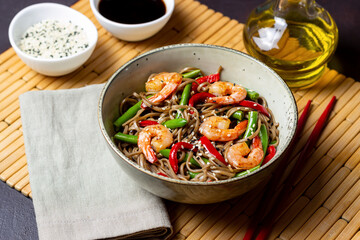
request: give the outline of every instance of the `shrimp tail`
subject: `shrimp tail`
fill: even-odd
[[[249,120],[246,120],[242,121],[236,125],[235,130],[238,131],[239,136],[245,132],[247,127],[248,121]]]
[[[144,150],[146,158],[150,163],[154,163],[157,162],[158,159],[157,158],[156,154],[153,149],[152,149],[150,145],[146,146],[146,150],[145,148]]]

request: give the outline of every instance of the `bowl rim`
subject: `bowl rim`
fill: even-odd
[[[15,15],[11,21],[9,26],[8,31],[9,40],[11,45],[17,53],[33,61],[51,63],[66,61],[81,55],[92,49],[96,46],[98,38],[98,33],[97,29],[92,21],[83,14],[65,5],[57,3],[46,2],[44,3],[39,3],[30,5],[26,7],[21,10]],[[89,46],[84,50],[69,56],[61,58],[54,58],[56,59],[48,58],[37,58],[23,52],[17,44],[13,36],[15,25],[15,21],[19,19],[23,15],[34,10],[38,8],[43,8],[44,7],[53,7],[58,8],[65,11],[69,11],[72,14],[79,15],[82,20],[89,23],[90,28],[92,28],[95,34],[95,38],[88,38]],[[85,27],[77,22],[74,24]],[[52,18],[55,20],[57,18]]]
[[[102,15],[98,9],[98,6],[95,6],[95,0],[89,0],[90,2],[90,6],[96,17],[101,19],[101,21],[103,21],[108,24],[117,27],[128,28],[128,29],[145,27],[157,24],[161,22],[165,19],[172,15],[173,11],[175,7],[175,0],[170,0],[171,2],[170,8],[168,10],[168,3],[167,5],[165,1],[163,1],[166,8],[166,11],[164,15],[159,18],[155,19],[151,21],[137,24],[131,24],[119,23],[111,20]]]
[[[286,152],[294,141],[295,133],[297,129],[298,116],[297,113],[298,111],[296,101],[290,89],[282,78],[273,70],[262,62],[247,54],[234,49],[215,45],[192,43],[184,43],[178,44],[170,45],[154,49],[133,58],[119,68],[108,80],[103,87],[100,96],[98,104],[98,120],[101,132],[107,142],[111,148],[120,158],[133,167],[150,176],[171,183],[186,185],[202,186],[230,184],[259,173],[267,168],[272,164],[279,159],[280,155],[274,158],[263,166],[258,169],[243,176],[218,181],[206,182],[199,182],[185,181],[162,176],[142,168],[123,154],[112,141],[110,137],[106,132],[102,116],[102,106],[104,98],[110,86],[118,74],[134,62],[142,58],[145,58],[151,54],[176,48],[200,47],[209,48],[213,48],[228,51],[245,57],[259,64],[269,70],[285,88],[285,89],[290,96],[295,109],[293,116],[294,120],[294,127],[291,132],[291,137],[285,143],[282,155]]]

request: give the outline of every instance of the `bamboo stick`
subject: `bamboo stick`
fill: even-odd
[[[223,221],[225,219],[221,219],[231,207],[228,203],[222,203],[206,218],[201,222],[193,232],[189,235],[187,239],[190,240],[197,240],[201,238],[204,234],[206,232],[210,229],[219,221]],[[215,236],[211,235],[213,236],[209,236],[212,240]]]
[[[243,31],[244,25],[239,23],[239,24],[234,27],[232,32],[234,33],[233,37],[230,37],[227,42],[222,44],[224,47],[233,48],[238,42],[242,41]]]
[[[225,229],[221,232],[219,234],[215,239],[216,240],[229,239],[236,234],[236,232],[240,229],[244,230],[244,228],[245,224],[249,222],[249,219],[247,215],[243,214],[242,214],[238,216],[238,217],[234,219],[233,223],[228,223]],[[201,239],[206,240],[205,236]],[[237,224],[234,224],[235,223]]]
[[[350,239],[353,240],[360,240],[360,231],[359,231]]]
[[[203,43],[210,44],[222,45],[226,42],[233,36],[236,31],[234,31],[234,29],[237,25],[238,27],[238,21],[233,19],[229,19],[231,20],[225,24],[220,30],[216,32]]]
[[[172,222],[174,234],[178,233],[191,219],[203,209],[203,206],[193,205],[187,205],[185,209],[181,212],[173,223]],[[183,232],[182,234],[184,235]]]
[[[4,171],[10,166],[23,156],[24,156],[25,152],[25,149],[23,145],[22,146],[12,153],[7,157],[1,161],[0,166],[0,174]]]
[[[2,160],[3,161],[14,152],[19,148],[23,146],[23,138],[21,137],[19,138],[13,142],[14,143],[8,146],[9,147],[4,148],[4,150],[0,152],[0,164],[2,164]]]
[[[346,194],[351,194],[351,196],[355,198],[357,196],[356,200],[352,198],[352,199],[344,203],[347,204],[351,203],[351,204],[347,210],[345,211],[341,217],[345,220],[349,222],[352,220],[355,215],[360,209],[360,194],[357,188],[356,190],[355,187],[356,185],[359,189],[360,187],[358,183],[359,183],[359,181],[351,188],[354,189],[353,192],[349,192]]]
[[[22,84],[20,88],[19,88],[10,95],[5,99],[1,101],[0,102],[0,111],[1,111],[7,107],[10,104],[16,100],[21,94],[26,92],[34,88],[44,77],[44,76],[41,77],[32,79],[24,84]],[[23,79],[22,82],[24,82]]]
[[[14,174],[18,171],[24,166],[27,164],[26,157],[24,154],[20,159],[16,160],[13,164],[0,174],[0,178],[2,181],[6,181],[8,179]]]
[[[202,43],[208,39],[209,39],[214,36],[217,32],[222,30],[230,21],[230,18],[226,17],[222,17],[212,25],[198,36],[191,41],[194,43]],[[189,34],[190,38],[191,37],[190,35],[192,34]]]
[[[353,170],[358,163],[360,158],[360,148],[358,149],[357,149],[355,153],[351,156],[345,164],[346,167],[352,170],[352,168]]]
[[[313,199],[309,203],[296,217],[285,230],[281,233],[280,237],[286,239],[290,239],[299,229],[311,216],[321,205],[327,198],[342,182],[345,177],[350,173],[349,169],[342,167],[331,179]]]
[[[270,234],[269,235],[269,239],[275,239],[288,225],[297,215],[309,202],[311,200],[306,197],[302,196],[296,200],[292,205],[278,220],[275,224]]]
[[[15,74],[15,73],[20,71],[23,72],[27,72],[31,70],[30,67],[26,66],[24,62],[20,61],[15,64],[11,66],[7,69],[7,71],[13,74]]]
[[[8,136],[8,137],[1,141],[0,142],[0,151],[1,151],[12,143],[22,135],[22,132],[17,130],[13,132]]]
[[[4,140],[7,137],[14,131],[20,128],[21,124],[21,119],[18,119],[18,120],[14,122],[10,125],[8,123],[4,122],[2,123],[5,123],[7,127],[6,128],[6,129],[1,132],[0,133],[0,141]]]
[[[352,219],[345,227],[342,231],[337,238],[338,239],[348,239],[354,236],[359,229],[360,223],[360,211],[358,211],[354,217]]]
[[[331,240],[336,239],[336,238],[345,227],[347,224],[348,223],[344,220],[342,219],[339,219],[331,228],[321,239],[324,240]]]
[[[345,178],[341,185],[341,187],[337,188],[334,192],[326,201],[323,205],[325,207],[329,209],[332,209],[347,192],[359,179],[360,177],[360,164],[358,164],[356,168],[351,171],[349,175]]]
[[[212,211],[214,211],[218,206],[219,208],[220,204],[212,204],[210,205],[205,205],[200,212],[193,217],[181,228],[180,233],[185,236],[189,236],[201,222],[203,222],[206,217],[210,215]]]
[[[10,124],[11,124],[20,118],[20,108],[17,109],[8,116],[7,117],[5,120],[5,122],[9,123]]]
[[[215,12],[215,14],[213,10],[207,10],[213,13],[214,13],[210,18],[206,19],[206,21],[201,23],[199,26],[188,34],[187,34],[190,38],[195,39],[207,30],[212,26],[218,21],[222,19],[223,16],[224,15],[218,12]]]
[[[15,64],[20,61],[21,61],[17,55],[14,55],[8,59],[1,64],[0,67],[0,72],[6,71],[9,67]]]
[[[14,187],[15,187],[16,190],[21,191],[25,186],[29,184],[29,176],[28,174],[18,182],[16,183]]]
[[[23,167],[8,179],[6,182],[10,187],[12,187],[28,174],[28,172],[27,165],[26,165]]]
[[[309,236],[309,239],[319,239],[325,235],[342,215],[344,216],[346,212],[350,212],[349,209],[350,211],[351,205],[349,208],[349,206],[356,198],[360,199],[360,197],[358,197],[360,193],[360,181],[358,181],[336,205],[323,220],[312,232]],[[348,221],[350,221],[353,216],[354,215],[355,215],[357,211],[352,211],[355,209],[351,209],[351,214],[353,213],[353,215],[347,219],[343,217],[342,218]],[[345,209],[347,211],[344,213]]]
[[[360,118],[356,123],[352,124],[344,121],[316,150],[311,157],[312,161],[308,161],[301,173],[299,177],[296,181],[296,185],[322,156],[326,154],[332,158],[336,158],[338,155],[349,143],[355,137],[358,132],[360,128]],[[341,132],[342,127],[345,131]]]
[[[21,193],[26,196],[29,196],[30,191],[31,193],[30,183],[26,184],[21,190]]]
[[[335,116],[333,117],[324,130],[319,140],[319,143],[321,143],[339,126],[342,122],[346,120],[350,122],[352,122],[346,119],[346,117],[350,114],[351,116],[351,112],[354,112],[355,116],[357,111],[360,111],[360,92],[353,97],[353,101],[349,100],[347,102]]]
[[[327,167],[316,180],[312,182],[311,186],[306,191],[305,195],[311,198],[313,198],[322,188],[330,179],[344,164],[347,158],[358,148],[359,144],[360,134],[358,134],[343,150]]]
[[[6,80],[11,76],[11,73],[6,70],[4,70],[0,75],[0,83],[4,82]]]
[[[10,58],[15,55],[15,50],[14,52],[13,48],[10,48],[5,51],[6,52],[1,53],[0,58],[0,65],[6,61]]]
[[[25,74],[24,75],[22,78],[23,80],[27,82],[28,81],[38,75],[40,75],[35,71],[32,70],[30,71]]]
[[[317,209],[315,213],[311,215],[311,216],[308,220],[297,232],[291,239],[294,240],[302,240],[309,235],[314,228],[320,223],[329,212],[329,210],[323,207],[321,207]],[[312,238],[308,238],[306,239],[310,239]]]
[[[0,135],[4,130],[5,129],[9,126],[6,122],[5,122],[1,120],[0,121]]]
[[[10,104],[5,108],[4,109],[4,110],[0,112],[0,119],[1,121],[8,117],[11,114],[18,109],[19,109],[19,102],[20,101],[16,100],[14,102]]]

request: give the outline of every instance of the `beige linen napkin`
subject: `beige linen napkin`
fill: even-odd
[[[137,239],[141,238],[164,239],[171,233],[171,227],[167,212],[161,199],[139,188],[120,168],[111,155],[100,132],[97,119],[97,109],[99,96],[103,85],[93,85],[79,89],[48,91],[28,92],[20,96],[20,104],[26,152],[36,218],[40,239],[92,239],[116,237]]]

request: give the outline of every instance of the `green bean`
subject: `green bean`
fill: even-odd
[[[196,178],[195,177],[199,174],[201,173],[199,172],[195,172],[187,171],[187,172],[190,177],[190,179]]]
[[[254,167],[245,171],[237,173],[234,177],[237,177],[244,176],[260,168],[260,165],[258,165]]]
[[[244,116],[244,112],[243,112],[239,110],[239,111],[234,112],[231,116],[231,117],[241,121],[242,119],[243,121]]]
[[[251,136],[256,130],[258,123],[257,125],[258,117],[258,112],[256,111],[250,111],[248,114],[248,121],[247,128],[244,134],[243,138],[247,138]]]
[[[163,155],[164,157],[169,158],[170,154],[170,150],[172,149],[162,149],[164,150],[160,150],[159,153]]]
[[[195,70],[193,70],[189,72],[182,74],[183,78],[194,78],[198,76],[201,71],[202,70],[197,69]]]
[[[188,105],[188,104],[190,97],[192,85],[192,83],[190,83],[185,86],[182,94],[181,97],[179,104],[180,105]],[[177,114],[176,118],[180,118],[181,117],[181,113],[177,113]],[[183,109],[179,109],[182,111],[183,111]]]
[[[264,151],[264,156],[262,160],[264,159],[268,146],[269,142],[266,126],[263,124],[261,124],[259,135],[262,145],[263,153]],[[261,160],[261,163],[259,164],[261,167],[262,162]]]
[[[137,144],[138,138],[138,136],[125,134],[120,132],[116,134],[115,134],[114,138],[123,142],[125,142],[133,144]]]
[[[168,128],[173,129],[185,126],[187,124],[187,120],[182,118],[177,118],[179,119],[173,119],[166,121],[163,123],[161,124]]]
[[[120,128],[122,125],[124,123],[136,115],[137,113],[141,108],[142,101],[140,101],[134,105],[130,108],[114,122],[114,126],[118,128]]]
[[[189,101],[191,92],[192,84],[191,82],[184,87],[179,104],[180,105],[187,105]],[[198,76],[201,71],[198,69],[199,70],[195,70],[182,74],[183,78],[194,78]],[[181,113],[177,113],[176,118],[180,118],[181,117]],[[183,109],[179,109],[182,111],[183,111]]]
[[[159,151],[164,157],[169,158],[170,153],[170,149],[164,149]],[[193,158],[191,158],[190,161],[191,164],[197,167],[201,167],[197,161]],[[210,162],[209,161],[208,159],[204,158],[201,159],[206,163]],[[187,159],[188,158],[188,154],[186,152],[185,155],[184,159]]]
[[[247,98],[248,98],[254,101],[258,99],[259,97],[259,93],[256,92],[256,91],[246,88],[245,88],[247,91]]]
[[[118,129],[127,121],[136,115],[137,113],[141,108],[142,101],[140,101],[131,107],[122,115],[114,122],[114,126]],[[151,96],[147,96],[147,98],[149,98],[153,95],[149,95]]]

